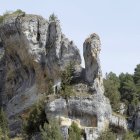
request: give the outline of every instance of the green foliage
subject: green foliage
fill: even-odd
[[[62,96],[67,100],[70,96],[74,94],[71,87],[72,76],[73,72],[73,65],[71,62],[66,68],[66,70],[62,72],[61,77],[62,78],[61,85],[61,91],[60,91]]]
[[[102,133],[100,136],[97,140],[116,140],[116,137],[114,133],[112,132],[110,131],[112,130],[107,130],[103,132]]]
[[[4,17],[0,15],[0,23],[2,23],[4,19]]]
[[[53,13],[53,14],[50,15],[49,20],[50,22],[59,21],[57,16]]]
[[[8,140],[9,139],[8,135],[9,135],[8,123],[7,118],[2,108],[0,110],[0,140]]]
[[[73,122],[69,129],[69,136],[68,140],[81,140],[81,130],[77,125],[77,124]]]
[[[137,92],[140,93],[140,64],[136,66],[134,73],[134,81],[136,85],[137,89]]]
[[[133,132],[129,131],[125,133],[122,140],[140,140],[140,137]]]
[[[137,92],[136,86],[134,82],[133,77],[131,74],[125,73],[127,74],[121,73],[119,76],[120,82],[120,86],[119,91],[120,89],[121,97],[122,101],[123,101],[127,104],[136,104],[138,103]]]
[[[11,11],[7,11],[2,15],[0,15],[0,23],[2,23],[7,16],[11,15],[24,13],[25,15],[25,12],[19,9],[17,9],[17,10],[13,12]]]
[[[1,17],[0,15],[0,23],[2,23],[7,16],[11,14],[11,12],[10,11],[6,11]]]
[[[40,127],[41,134],[42,140],[63,140],[60,129],[60,127],[57,121],[56,120],[53,120],[49,121],[49,125],[48,123],[44,123],[43,127]]]
[[[35,105],[30,113],[29,117],[28,118],[25,122],[24,126],[23,130],[24,128],[24,133],[28,135],[28,137],[31,137],[32,135],[33,134],[40,131],[40,128],[39,127],[44,125],[44,124],[47,120],[46,121],[46,117],[44,105],[43,103],[39,103]]]
[[[105,94],[110,100],[111,105],[114,111],[118,111],[120,104],[120,95],[119,91],[120,83],[119,78],[114,73],[110,72],[111,73],[107,74],[105,79],[104,80]]]
[[[48,84],[47,95],[50,95],[54,93],[53,87],[53,83],[52,80],[48,80]]]
[[[25,12],[20,9],[18,9],[11,14],[25,14]]]

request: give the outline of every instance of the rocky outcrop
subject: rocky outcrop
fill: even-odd
[[[84,131],[87,140],[93,140],[97,138],[102,131],[106,129],[109,125],[109,121],[112,112],[109,100],[104,96],[104,90],[102,77],[99,58],[100,46],[100,42],[99,37],[95,34],[93,34],[85,41],[84,46],[85,70],[84,71],[86,83],[82,84],[83,83],[78,83],[72,87],[77,96],[69,98],[67,102],[65,99],[57,99],[53,101],[48,103],[46,106],[46,114],[48,118],[58,117],[61,118],[61,125],[66,128],[68,129],[68,128],[74,120]]]
[[[84,43],[83,48],[84,46],[85,71],[84,69],[80,72],[84,74],[84,83],[80,83],[80,81],[71,87],[76,95],[67,100],[63,99],[62,98],[53,100],[46,104],[46,115],[48,119],[55,118],[59,118],[60,121],[61,119],[61,125],[63,129],[63,134],[65,138],[68,138],[68,129],[71,124],[73,121],[77,123],[80,128],[84,130],[86,140],[95,140],[100,134],[103,131],[112,125],[124,131],[128,130],[127,129],[127,124],[125,118],[119,117],[121,116],[116,116],[112,115],[112,112],[109,100],[104,96],[104,90],[102,74],[101,70],[99,57],[100,49],[100,40],[98,35],[94,34],[92,34]]]
[[[135,116],[134,125],[134,131],[138,134],[140,134],[140,111],[138,111]]]
[[[58,20],[54,21],[48,21],[40,16],[32,15],[27,15],[24,13],[22,14],[12,14],[6,17],[3,22],[0,26],[0,49],[1,57],[0,61],[1,69],[1,74],[3,78],[0,79],[0,83],[2,83],[0,88],[2,92],[1,93],[1,102],[5,107],[14,106],[11,104],[19,104],[19,109],[13,108],[14,112],[18,113],[24,109],[26,109],[22,106],[26,106],[26,108],[34,103],[37,98],[33,98],[32,93],[33,91],[35,96],[38,92],[38,83],[43,79],[36,80],[44,75],[42,71],[47,71],[47,76],[54,80],[54,84],[58,80],[59,72],[64,69],[66,65],[68,65],[71,61],[75,61],[75,65],[80,65],[81,61],[81,57],[80,56],[79,51],[72,41],[69,41],[63,34],[61,30],[60,25]],[[24,102],[16,103],[16,100],[24,100]],[[7,107],[9,115],[15,115],[11,111],[9,114],[9,110]],[[46,77],[46,74],[43,76]]]
[[[125,129],[127,128],[125,120],[112,116],[112,112],[109,100],[104,95],[104,91],[103,80],[99,56],[101,48],[100,37],[96,34],[91,34],[90,37],[85,40],[83,47],[83,51],[85,62],[85,69],[81,67],[81,59],[79,51],[73,41],[71,41],[65,37],[61,30],[60,24],[58,19],[48,21],[40,16],[32,15],[27,15],[23,13],[21,14],[8,15],[0,26],[0,97],[0,103],[5,109],[8,115],[10,128],[14,129],[11,134],[16,135],[16,129],[19,133],[18,125],[21,120],[17,120],[15,116],[18,114],[22,114],[22,112],[29,108],[37,101],[43,98],[44,93],[47,91],[48,79],[52,79],[54,86],[54,88],[61,85],[61,72],[71,63],[73,66],[73,76],[71,88],[75,94],[75,95],[66,100],[62,98],[50,100],[46,104],[46,115],[48,120],[51,118],[59,118],[61,121],[61,126],[64,137],[66,140],[68,137],[68,131],[69,127],[73,121],[77,123],[80,128],[84,130],[86,140],[95,140],[100,134],[103,131],[111,124],[122,127]]]
[[[100,61],[99,56],[101,48],[100,49],[101,45],[101,44],[99,36],[96,34],[94,33],[90,35],[90,37],[85,40],[83,47],[83,53],[85,61],[85,79],[91,86],[93,91],[99,94],[103,94],[104,92],[103,82],[101,69],[100,65]]]
[[[110,119],[110,126],[113,127],[114,127],[114,129],[118,129],[119,132],[120,131],[127,131],[128,125],[127,127],[127,122],[125,118],[125,117],[118,115],[113,114]],[[117,130],[116,130],[116,131],[117,131]]]
[[[55,75],[54,80],[56,76],[57,77],[56,80],[58,79],[59,75],[59,71],[64,70],[66,66],[70,64],[71,63],[76,66],[80,66],[81,62],[81,59],[79,51],[73,41],[68,41],[70,40],[66,38],[64,34],[62,34],[60,24],[58,20],[56,22],[52,21],[50,23],[48,29],[48,36],[46,44],[46,57],[45,62],[46,60],[46,66],[50,75]]]
[[[140,107],[139,104],[136,108],[136,106],[132,108],[132,105],[130,109],[130,105],[129,107],[129,113],[130,111],[132,116],[131,117],[130,116],[128,120],[129,128],[135,132],[136,134],[140,134]],[[132,113],[131,111],[132,109]]]
[[[111,108],[108,100],[104,97],[97,94],[91,96],[90,95],[86,97],[74,97],[69,99],[67,103],[65,99],[57,99],[47,104],[46,105],[46,112],[47,118],[51,119],[52,118],[60,118],[61,122],[61,126],[67,128],[70,126],[73,121],[77,123],[81,129],[85,130],[86,138],[87,140],[91,140],[98,137],[101,131],[106,129],[107,128],[109,124],[109,120],[111,113]],[[93,130],[92,137],[88,134],[92,132],[88,130]]]

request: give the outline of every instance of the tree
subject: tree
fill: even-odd
[[[115,73],[111,72],[108,74],[106,74],[106,79],[107,79],[111,80],[116,87],[117,88],[121,87],[120,86],[120,81],[118,77]]]
[[[69,129],[69,136],[68,140],[81,140],[81,130],[76,123],[73,122]]]
[[[49,123],[44,123],[43,127],[40,127],[41,135],[42,140],[63,140],[63,138],[61,134],[60,127],[57,121],[55,120],[50,120]]]
[[[24,126],[23,130],[24,128],[25,135],[26,133],[28,137],[31,137],[34,133],[39,132],[40,132],[40,126],[43,126],[45,122],[47,122],[45,111],[44,105],[43,103],[39,103],[35,105],[30,113],[29,117],[28,118],[25,122]]]
[[[136,86],[134,82],[133,77],[131,74],[125,73],[127,74],[121,73],[119,76],[120,82],[120,86],[119,90],[121,94],[121,100],[125,102],[127,104],[136,104],[138,103],[137,92]]]
[[[134,74],[134,81],[136,85],[137,89],[137,92],[140,93],[140,64],[138,64],[135,69]]]
[[[25,12],[20,9],[18,9],[11,14],[25,14]]]
[[[96,140],[116,140],[116,137],[114,133],[110,130],[105,130],[107,131],[102,132],[98,139]]]
[[[106,95],[110,100],[111,105],[114,111],[118,111],[120,106],[120,95],[119,90],[118,90],[120,85],[119,78],[114,73],[110,72],[111,73],[107,74],[105,79],[104,80],[105,93],[105,97]]]
[[[70,96],[74,94],[71,87],[72,76],[73,72],[73,65],[71,62],[62,73],[61,76],[62,79],[61,84],[61,90],[60,91],[62,96],[67,100]]]
[[[50,15],[49,20],[50,22],[59,21],[57,16],[53,13],[53,14]]]

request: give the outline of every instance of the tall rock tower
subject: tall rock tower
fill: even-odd
[[[101,48],[101,44],[99,36],[97,34],[93,33],[94,34],[91,34],[89,38],[86,39],[83,45],[83,53],[85,61],[85,79],[87,83],[91,86],[93,91],[100,94],[103,94],[104,92],[103,82],[102,73],[101,69],[99,56]]]

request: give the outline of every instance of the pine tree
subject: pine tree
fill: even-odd
[[[105,93],[105,97],[106,95],[110,100],[111,105],[113,109],[115,112],[119,110],[120,102],[120,94],[119,90],[120,84],[119,78],[114,73],[110,72],[111,73],[107,74],[105,79],[104,80]]]
[[[41,136],[42,140],[63,140],[63,138],[61,134],[60,127],[57,121],[56,120],[52,120],[48,122],[50,123],[48,124],[49,123],[44,123],[44,126],[42,127],[40,127],[41,132]]]
[[[73,65],[71,62],[66,68],[66,70],[62,72],[61,77],[62,78],[61,85],[61,91],[60,91],[62,96],[63,96],[67,101],[69,97],[74,94],[71,87],[72,76],[73,72]]]
[[[137,89],[137,90],[140,94],[140,64],[136,66],[134,73],[134,81],[136,85]]]
[[[137,104],[138,101],[136,100],[138,99],[137,96],[137,91],[136,86],[134,82],[133,77],[131,74],[125,73],[127,74],[121,73],[119,76],[120,82],[120,86],[119,90],[121,94],[121,100],[125,102],[126,104],[130,103],[128,104],[134,103],[132,104]]]
[[[24,126],[23,130],[25,134],[29,137],[30,137],[35,133],[40,131],[40,128],[39,127],[44,125],[45,122],[47,122],[45,111],[44,105],[43,103],[39,103],[35,105],[30,113],[29,117],[28,118],[24,123],[25,123]]]

